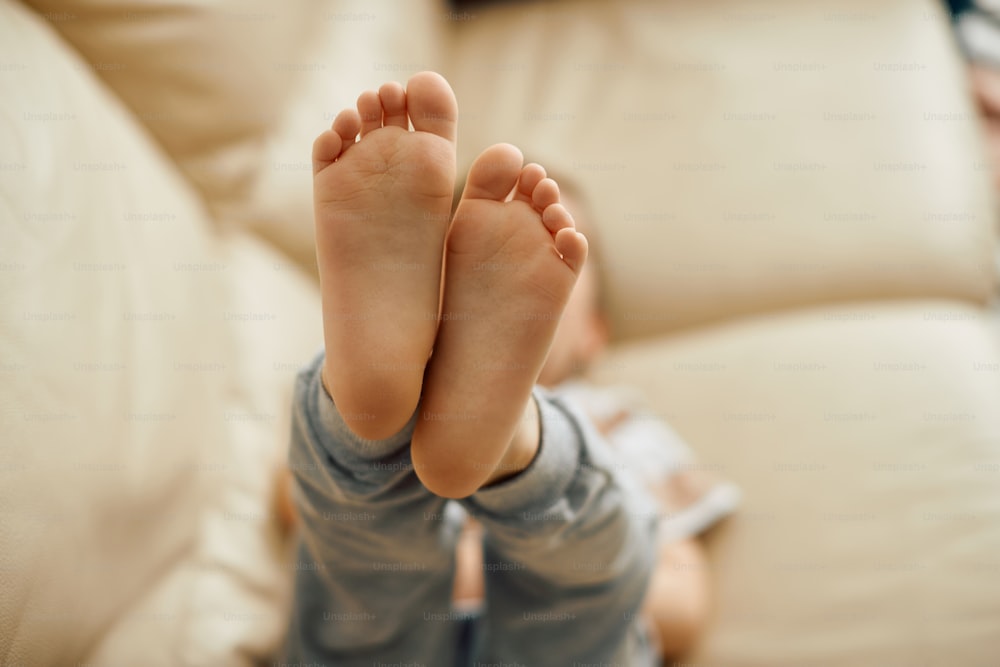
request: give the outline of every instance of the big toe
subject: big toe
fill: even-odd
[[[432,133],[454,142],[457,137],[458,108],[455,96],[449,84],[441,75],[434,72],[421,72],[410,78],[406,87],[406,105],[414,130]]]
[[[522,169],[523,155],[519,149],[509,144],[496,144],[482,152],[473,163],[469,171],[463,197],[473,199],[489,199],[503,202],[516,185]]]

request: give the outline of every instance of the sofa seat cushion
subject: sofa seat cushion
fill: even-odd
[[[942,663],[984,666],[995,662],[1000,614],[1000,581],[996,556],[1000,549],[1000,354],[996,334],[984,313],[956,302],[914,301],[882,305],[823,308],[732,323],[665,340],[623,346],[605,360],[597,378],[635,385],[650,397],[653,409],[671,423],[696,451],[701,463],[736,482],[745,494],[742,509],[711,536],[711,558],[717,607],[711,629],[691,665],[856,667]]]

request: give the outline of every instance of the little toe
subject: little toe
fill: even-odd
[[[557,203],[549,206],[544,209],[541,216],[542,221],[547,230],[553,234],[557,234],[561,229],[568,228],[575,228],[575,224],[567,209],[561,204]]]
[[[357,103],[357,108],[361,121],[361,126],[360,131],[362,138],[368,133],[382,126],[382,105],[378,93],[374,91],[366,91],[359,96]]]
[[[538,183],[532,194],[532,203],[540,212],[548,207],[560,201],[560,194],[558,186],[556,182],[549,178],[545,178]]]
[[[555,247],[562,257],[563,261],[578,275],[586,260],[588,249],[588,243],[585,236],[571,227],[565,227],[558,232],[555,237]]]
[[[312,155],[313,173],[317,173],[336,160],[339,155],[341,154],[344,142],[341,136],[333,130],[327,130],[320,135],[314,142]]]
[[[523,165],[523,157],[519,149],[509,144],[496,144],[482,152],[475,160],[470,168],[462,199],[489,199],[503,202],[517,183]]]
[[[410,119],[415,130],[432,133],[454,142],[457,136],[458,108],[456,98],[450,86],[442,76],[434,72],[421,72],[410,78],[406,87],[406,104]]]
[[[542,166],[536,163],[532,163],[525,166],[520,175],[513,199],[531,204],[532,202],[532,193],[537,186],[546,176],[546,171]]]
[[[338,114],[332,125],[332,130],[340,136],[344,143],[341,152],[348,146],[354,143],[361,128],[361,119],[356,109],[345,109]]]
[[[378,92],[383,110],[383,126],[387,127],[392,126],[399,127],[405,130],[409,130],[409,120],[407,115],[405,90],[399,82],[389,82],[382,85]]]

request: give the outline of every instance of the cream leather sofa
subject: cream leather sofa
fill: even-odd
[[[2,0],[0,11],[0,663],[6,665],[247,665],[267,660],[281,641],[295,559],[274,518],[273,479],[283,460],[292,374],[320,346],[320,317],[312,270],[309,158],[310,140],[362,89],[430,67],[449,75],[460,97],[462,164],[491,142],[512,141],[578,183],[590,197],[598,223],[617,343],[594,376],[637,385],[696,449],[704,464],[743,486],[745,507],[709,537],[716,609],[710,632],[686,664],[704,667],[929,665],[995,666],[1000,650],[1000,355],[986,306],[995,289],[995,217],[977,126],[945,18],[934,2],[646,1],[521,3],[453,11],[433,1],[193,3]]]

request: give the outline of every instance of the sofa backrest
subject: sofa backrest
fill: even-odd
[[[451,12],[442,0],[317,3],[237,3],[225,0],[179,9],[170,3],[138,3],[118,16],[90,0],[63,3],[31,2],[81,53],[88,64],[133,110],[197,187],[217,219],[254,229],[305,266],[313,262],[308,146],[316,133],[361,90],[427,68],[444,70],[458,92],[461,110],[460,153],[464,165],[489,144],[508,140],[572,179],[589,195],[598,225],[615,333],[619,339],[648,336],[735,316],[826,302],[888,298],[938,297],[983,302],[995,284],[993,199],[975,111],[966,92],[963,67],[943,9],[936,0],[791,4],[771,0],[701,3],[597,2],[495,3]]]
[[[311,192],[311,143],[342,108],[353,103],[360,92],[391,79],[403,81],[418,70],[439,69],[445,0],[292,0],[285,2],[226,0],[178,3],[167,0],[123,2],[111,10],[100,0],[32,0],[28,3],[79,52],[83,66],[92,69],[140,120],[201,195],[217,223],[252,229],[306,266],[314,262]]]
[[[994,285],[994,215],[989,166],[982,149],[977,116],[965,90],[965,75],[941,2],[893,0],[874,4],[862,0],[785,3],[771,0],[661,3],[629,0],[618,2],[493,3],[457,26],[449,72],[462,110],[459,147],[466,165],[483,146],[503,140],[519,144],[529,156],[571,177],[588,194],[599,229],[614,325],[619,339],[646,336],[735,316],[835,301],[928,297],[984,301]]]

